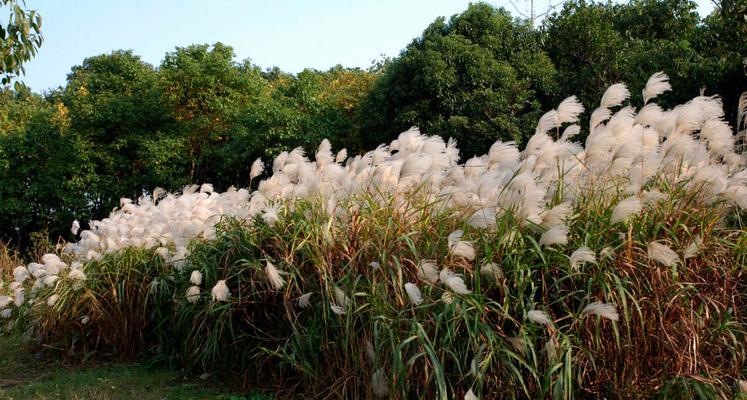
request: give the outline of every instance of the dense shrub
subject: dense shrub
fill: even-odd
[[[747,238],[743,220],[747,202],[747,171],[717,98],[699,97],[670,110],[661,110],[651,100],[668,89],[667,77],[658,73],[646,84],[646,105],[639,114],[623,106],[629,94],[624,84],[609,87],[591,118],[591,131],[584,147],[573,141],[582,107],[573,96],[542,117],[524,152],[511,143],[495,142],[486,154],[459,164],[456,144],[408,130],[389,145],[347,160],[344,150],[335,155],[324,140],[311,161],[298,149],[280,154],[272,163],[273,175],[259,184],[257,191],[233,190],[218,194],[211,185],[185,188],[180,196],[158,192],[135,203],[123,198],[122,208],[82,233],[80,241],[25,267],[16,268],[0,304],[5,329],[25,333],[33,345],[75,353],[103,352],[127,357],[144,351],[157,351],[200,371],[222,371],[242,378],[240,382],[259,382],[282,393],[344,398],[472,398],[612,397],[723,398],[739,393],[745,354],[745,277]],[[262,173],[261,165],[255,164],[252,177]]]

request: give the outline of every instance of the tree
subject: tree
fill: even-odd
[[[597,3],[580,0],[566,3],[561,11],[549,17],[542,28],[544,48],[552,59],[559,73],[559,93],[548,106],[552,107],[565,96],[575,94],[588,109],[596,107],[606,87],[622,81],[629,85],[632,104],[640,104],[642,90],[649,76],[661,70],[669,75],[673,91],[662,96],[657,102],[664,107],[683,103],[702,92],[707,95],[719,94],[724,98],[726,112],[734,112],[740,91],[747,90],[739,52],[735,47],[745,43],[734,32],[737,20],[729,14],[728,21],[719,15],[729,12],[725,8],[703,21],[695,11],[697,5],[689,0],[635,0],[625,4]]]
[[[542,111],[543,98],[554,91],[555,71],[551,61],[542,50],[536,34],[526,22],[514,21],[506,10],[479,3],[470,5],[464,13],[453,16],[447,23],[442,17],[436,20],[395,59],[389,63],[361,107],[366,145],[370,147],[389,139],[413,125],[419,126],[424,132],[457,139],[465,157],[484,152],[496,139],[522,141],[527,137]]]
[[[175,189],[185,183],[184,174],[178,167],[183,158],[177,153],[183,145],[171,133],[173,123],[160,91],[158,72],[129,51],[116,51],[110,54],[86,58],[81,65],[73,67],[66,86],[60,95],[62,106],[69,112],[71,134],[77,137],[86,147],[87,156],[95,163],[98,178],[88,190],[94,195],[93,199],[98,215],[108,213],[113,207],[118,206],[120,197],[138,198],[146,190],[159,186]]]
[[[0,226],[0,238],[14,241],[17,245],[24,246],[30,233],[47,229],[52,237],[70,235],[69,228],[74,219],[87,220],[95,215],[94,202],[90,188],[95,186],[97,178],[94,165],[90,160],[86,145],[68,131],[67,117],[61,109],[35,95],[16,94],[4,90],[0,95],[0,107],[12,115],[21,117],[16,125],[0,127]]]
[[[256,103],[263,107],[272,106],[264,102],[270,89],[260,70],[248,60],[239,63],[235,62],[233,49],[221,43],[210,45],[192,45],[167,54],[160,68],[161,83],[169,111],[176,122],[175,130],[184,142],[184,158],[189,164],[185,176],[192,182],[211,182],[218,188],[226,188],[232,185],[242,184],[243,170],[248,171],[250,162],[243,156],[250,156],[258,148],[260,133],[248,131],[245,122],[248,116],[247,107]]]
[[[25,72],[23,64],[34,56],[44,40],[41,34],[41,15],[34,10],[27,10],[18,5],[16,0],[0,0],[0,5],[9,7],[8,21],[6,25],[0,24],[0,72],[2,84],[9,84],[13,76],[18,76]]]

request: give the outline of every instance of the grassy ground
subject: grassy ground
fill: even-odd
[[[0,336],[0,399],[135,399],[139,400],[162,399],[177,399],[182,400],[195,399],[254,400],[272,399],[262,394],[239,395],[218,389],[214,385],[196,378],[185,378],[177,371],[165,369],[155,369],[135,364],[103,364],[92,366],[73,366],[65,365],[58,361],[46,359],[31,354],[18,351],[20,345],[16,339]]]

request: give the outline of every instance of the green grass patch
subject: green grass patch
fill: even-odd
[[[106,363],[87,365],[70,365],[56,359],[51,359],[45,356],[24,351],[23,346],[17,338],[7,337],[0,337],[0,399],[134,399],[138,400],[163,399],[177,399],[181,400],[196,399],[251,400],[273,399],[271,396],[256,393],[248,394],[237,394],[219,388],[215,382],[185,375],[178,371],[162,368],[156,368],[141,364]]]

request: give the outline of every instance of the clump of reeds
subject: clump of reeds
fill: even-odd
[[[641,111],[624,104],[630,94],[624,84],[610,86],[592,115],[585,145],[573,141],[581,129],[576,123],[584,107],[572,96],[542,117],[525,150],[519,151],[515,144],[496,142],[485,155],[460,163],[456,143],[409,130],[390,144],[349,159],[324,141],[310,160],[300,148],[280,154],[271,165],[273,173],[254,193],[243,189],[216,194],[210,185],[186,188],[180,196],[158,192],[135,202],[123,199],[121,208],[81,233],[81,241],[67,245],[62,255],[45,254],[38,263],[14,268],[12,286],[0,293],[0,316],[10,321],[5,326],[31,334],[41,344],[73,353],[94,351],[127,356],[153,349],[176,357],[197,370],[221,370],[289,392],[344,398],[531,398],[688,396],[725,397],[736,393],[745,355],[744,278],[747,244],[743,221],[747,200],[747,169],[716,97],[701,97],[666,111],[651,101],[669,87],[665,74],[656,74],[648,82]],[[261,175],[264,165],[260,160],[252,166],[253,176]]]

